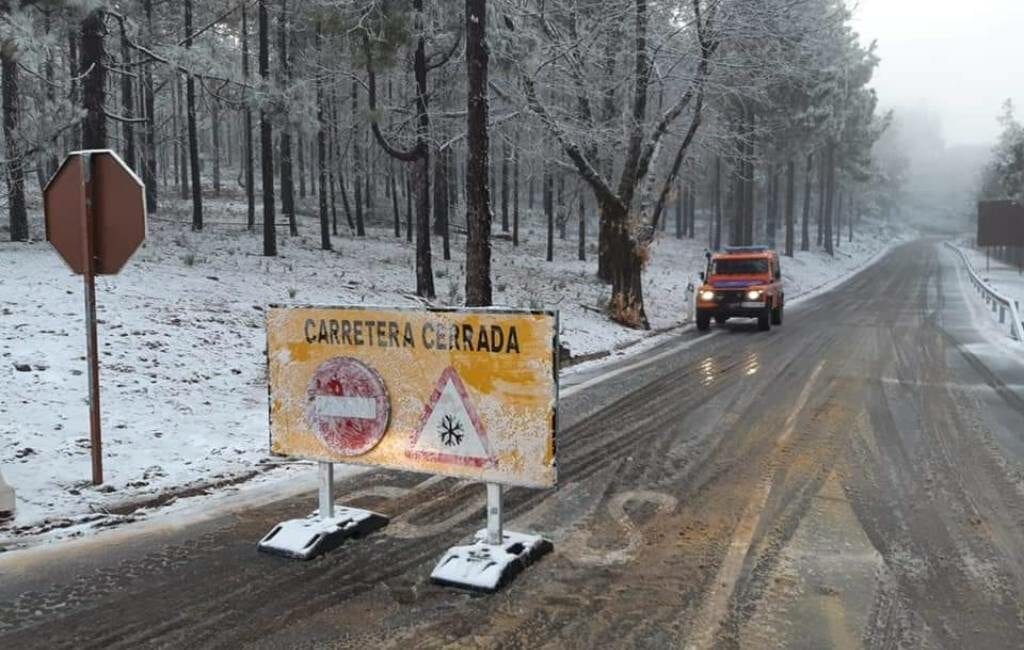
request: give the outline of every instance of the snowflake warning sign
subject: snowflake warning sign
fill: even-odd
[[[443,373],[431,396],[420,425],[414,436],[407,453],[410,457],[431,460],[442,463],[480,467],[494,462],[489,447],[486,432],[474,408],[470,397],[456,370],[449,366]]]
[[[429,309],[271,306],[267,311],[267,341],[271,453],[279,456],[398,469],[528,487],[551,487],[556,481],[555,441],[558,392],[557,377],[558,321],[556,312],[489,309]]]

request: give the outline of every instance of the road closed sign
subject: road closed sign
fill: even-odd
[[[553,487],[556,479],[555,444],[557,397],[557,313],[490,309],[440,310],[349,307],[271,307],[267,313],[267,344],[270,397],[271,452],[276,455],[330,462],[359,464],[530,487]]]

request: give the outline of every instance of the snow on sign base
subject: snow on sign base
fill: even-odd
[[[329,462],[368,465],[527,487],[551,487],[556,481],[555,440],[558,392],[557,377],[557,312],[490,309],[447,310],[357,307],[270,307],[267,312],[267,343],[272,454]]]
[[[453,547],[447,551],[431,573],[431,580],[435,583],[486,592],[497,591],[530,564],[553,549],[551,542],[539,536],[506,531],[502,536],[502,544],[487,544],[487,530],[479,530],[471,544]]]
[[[335,506],[334,516],[329,518],[320,518],[317,512],[304,519],[293,519],[282,522],[274,527],[257,545],[258,551],[295,559],[307,560],[338,547],[347,539],[366,535],[387,525],[388,518],[380,514],[365,510]]]

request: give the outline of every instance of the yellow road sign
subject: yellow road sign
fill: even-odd
[[[531,487],[553,487],[556,479],[555,444],[557,397],[557,313],[487,309],[442,310],[348,307],[272,307],[267,312],[267,342],[272,454],[332,462],[360,464]]]

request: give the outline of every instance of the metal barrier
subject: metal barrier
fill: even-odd
[[[1024,344],[1024,322],[1021,317],[1020,306],[1017,301],[1009,299],[988,286],[978,274],[964,252],[957,246],[947,241],[945,245],[958,254],[968,271],[971,283],[994,313],[998,315],[999,324],[1005,324],[1008,316],[1010,320],[1010,337]]]

